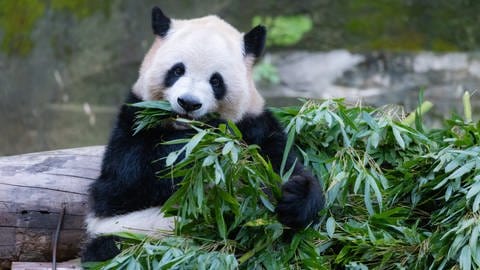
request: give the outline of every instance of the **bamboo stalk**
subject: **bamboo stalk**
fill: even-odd
[[[402,124],[409,126],[413,124],[415,122],[416,116],[416,111],[419,115],[423,115],[427,112],[430,111],[433,106],[433,103],[429,101],[425,101],[406,117],[402,122]]]

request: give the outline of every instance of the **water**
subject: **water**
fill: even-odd
[[[188,18],[217,13],[240,29],[248,30],[255,15],[273,16],[280,15],[307,14],[312,20],[313,28],[299,44],[289,48],[271,47],[269,51],[276,52],[288,49],[315,50],[326,50],[345,48],[358,52],[382,49],[393,51],[412,50],[472,50],[478,47],[480,39],[480,25],[479,21],[480,1],[411,1],[405,0],[385,1],[338,1],[328,0],[306,1],[214,1],[133,1],[123,0],[115,1],[13,0],[0,2],[0,108],[1,120],[0,155],[6,155],[62,148],[102,144],[106,143],[117,108],[135,80],[141,59],[153,39],[150,27],[150,10],[153,5],[160,4],[166,13],[176,18]],[[277,97],[269,99],[270,105],[288,105],[296,99]]]

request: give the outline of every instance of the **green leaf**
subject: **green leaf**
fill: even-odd
[[[479,241],[480,241],[479,237],[480,229],[480,225],[476,225],[478,226],[474,226],[472,229],[471,235],[469,241],[469,246],[471,250],[471,253],[475,255],[476,253],[477,255],[477,246]],[[479,260],[478,262],[480,262]]]
[[[480,192],[475,198],[474,202],[472,204],[472,211],[474,212],[478,212],[480,209]]]
[[[144,108],[157,109],[167,111],[172,111],[172,108],[169,102],[168,101],[156,100],[155,101],[151,100],[152,101],[144,101],[132,104],[130,104],[131,106],[140,108]]]
[[[233,132],[236,138],[240,140],[242,139],[242,134],[241,132],[233,121],[229,120],[228,119],[228,123],[227,121],[229,127]]]
[[[376,196],[377,204],[378,202],[380,210],[382,210],[382,202],[383,202],[382,198],[382,194],[377,184],[374,179],[371,175],[367,175],[366,179],[368,182],[369,186],[373,189]]]
[[[207,130],[202,130],[195,135],[192,138],[185,146],[185,157],[186,159],[190,155],[192,151],[199,143],[202,139],[207,133]]]
[[[224,155],[224,156],[230,153],[230,152],[234,147],[234,143],[232,141],[228,141],[230,142],[226,143],[222,150],[222,155]]]
[[[292,129],[291,129],[288,134],[288,135],[284,151],[281,165],[280,170],[280,174],[283,175],[285,170],[286,162],[287,160],[293,144],[295,136],[295,131]]]
[[[217,195],[217,197],[214,204],[214,208],[216,224],[218,229],[219,235],[222,239],[226,240],[226,226],[225,221],[223,216],[223,212],[222,207],[223,209],[223,204],[219,197]]]
[[[376,149],[378,147],[380,139],[380,135],[378,133],[374,132],[373,132],[369,138],[369,140],[372,146]]]
[[[460,265],[460,269],[465,270],[470,270],[471,268],[471,251],[469,246],[464,246],[461,251],[460,256],[458,260]]]
[[[373,232],[368,224],[367,223],[367,228],[370,241],[374,244],[378,241],[377,240]]]
[[[275,208],[269,200],[264,195],[260,194],[260,198],[262,202],[262,203],[269,211],[274,212],[275,212]]]
[[[237,147],[233,147],[230,152],[230,155],[233,163],[236,164],[238,162],[239,154],[239,149]]]
[[[215,185],[221,184],[220,183],[220,182],[224,182],[225,178],[225,176],[222,168],[217,158],[214,163],[215,173]]]
[[[474,168],[475,164],[475,162],[473,161],[469,161],[471,162],[468,162],[456,170],[450,175],[449,175],[447,179],[454,179],[462,176],[467,173],[468,173]]]
[[[217,158],[217,156],[213,154],[212,154],[208,156],[204,159],[204,160],[202,164],[203,167],[211,166],[216,160]]]
[[[365,205],[367,209],[369,215],[373,215],[374,214],[373,205],[370,196],[370,186],[369,182],[365,182],[364,189],[364,199]]]
[[[327,220],[326,224],[326,228],[327,234],[330,238],[332,238],[335,232],[335,219],[333,217],[329,217]]]
[[[355,181],[354,188],[354,194],[357,194],[361,184],[362,184],[363,181],[365,177],[365,175],[364,171],[361,171],[357,176]]]
[[[216,191],[217,191],[223,201],[228,204],[228,205],[232,210],[235,215],[241,215],[240,209],[240,205],[236,198],[234,197],[230,194],[221,189],[217,189]]]
[[[392,128],[393,134],[395,138],[398,145],[403,149],[405,149],[405,143],[397,127],[392,125]]]
[[[166,162],[166,166],[168,167],[173,165],[177,159],[178,157],[179,152],[170,152],[167,157]]]
[[[469,199],[473,197],[479,193],[480,191],[480,182],[477,182],[472,185],[467,193],[466,198]]]

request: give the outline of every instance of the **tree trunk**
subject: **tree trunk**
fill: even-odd
[[[0,268],[9,267],[11,261],[50,261],[52,256],[52,249],[55,232],[64,208],[63,220],[57,246],[57,261],[63,261],[78,257],[81,245],[85,237],[85,232],[83,223],[84,217],[87,212],[87,196],[88,186],[98,177],[104,147],[100,146],[79,148],[36,153],[5,157],[0,157]]]

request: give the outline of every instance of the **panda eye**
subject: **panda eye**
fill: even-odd
[[[217,77],[213,77],[212,79],[211,77],[210,83],[213,87],[217,87],[220,86],[220,81]]]
[[[165,87],[171,87],[181,76],[185,74],[185,69],[186,71],[185,65],[181,62],[179,62],[172,66],[167,72],[164,79],[164,83]]]
[[[185,72],[185,70],[183,66],[184,65],[175,67],[173,71],[174,75],[179,77],[183,75]]]
[[[209,83],[210,81],[211,86],[215,88],[216,88],[220,87],[223,83],[223,81],[221,75],[217,73],[214,73],[211,77]]]
[[[214,91],[215,98],[219,100],[223,98],[225,96],[226,90],[226,86],[221,75],[217,72],[215,72],[210,78],[209,82],[212,87],[213,93]]]

